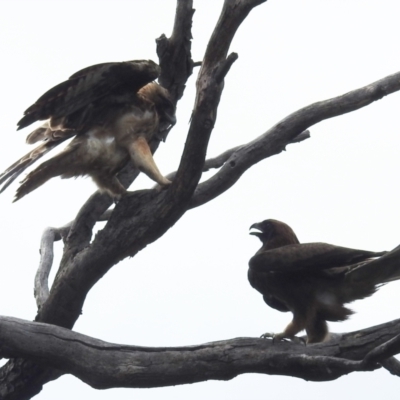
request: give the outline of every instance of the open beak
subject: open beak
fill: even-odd
[[[251,230],[252,229],[256,229],[259,231],[253,231],[248,234],[253,235],[254,235],[258,237],[259,237],[263,234],[262,233],[260,226],[260,223],[256,223],[252,225],[251,225],[249,229]]]

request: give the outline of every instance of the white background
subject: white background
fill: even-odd
[[[394,94],[361,110],[319,124],[311,128],[311,139],[288,147],[287,152],[263,161],[249,170],[231,190],[205,206],[190,211],[156,243],[150,245],[135,257],[115,266],[91,291],[75,328],[79,332],[112,342],[148,346],[192,345],[211,341],[247,336],[255,337],[266,331],[280,332],[290,320],[290,315],[268,308],[259,293],[251,288],[247,280],[247,261],[260,246],[258,239],[247,234],[250,224],[269,218],[279,219],[291,225],[301,241],[321,241],[350,247],[373,250],[389,250],[400,244],[398,179],[400,139],[400,94]],[[340,95],[396,72],[400,69],[398,2],[393,0],[284,0],[270,0],[254,10],[239,29],[230,49],[240,55],[228,75],[208,153],[212,157],[231,147],[250,141],[292,112],[311,103]],[[0,171],[30,150],[24,141],[31,128],[15,133],[15,126],[25,109],[45,91],[83,67],[102,62],[136,59],[157,59],[154,40],[163,33],[171,35],[176,0],[74,1],[0,0],[0,86],[1,126]],[[38,251],[41,233],[46,226],[60,226],[70,221],[95,188],[91,179],[66,180],[54,179],[17,203],[11,204],[16,183],[0,196],[1,221],[0,314],[33,320],[36,310],[33,295],[33,280],[39,257]],[[292,378],[251,374],[226,382],[211,382],[158,389],[122,389],[95,391],[71,375],[47,384],[39,395],[40,399],[207,399],[319,399],[323,390],[325,400],[336,400],[356,391],[358,397],[366,399],[397,399],[400,381],[384,370],[371,373],[355,373],[333,382],[315,383]],[[357,313],[344,323],[330,323],[331,330],[336,332],[356,330],[399,318],[400,285],[396,282],[384,287],[372,297],[351,305]],[[177,169],[184,142],[194,98],[196,70],[178,107],[178,124],[157,152],[156,161],[164,175]],[[195,1],[193,29],[193,59],[200,62],[223,1]],[[154,185],[146,176],[131,185],[131,190]],[[60,257],[62,245],[57,242],[56,251]]]

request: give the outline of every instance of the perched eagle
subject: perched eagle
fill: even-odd
[[[261,293],[266,304],[281,312],[292,312],[293,319],[283,332],[276,335],[267,334],[263,337],[288,338],[293,339],[299,331],[306,330],[308,343],[322,342],[328,338],[328,329],[326,321],[344,321],[353,312],[343,305],[372,295],[381,284],[400,278],[400,264],[381,263],[377,269],[371,259],[384,255],[387,252],[373,252],[346,248],[323,243],[309,243],[301,244],[292,229],[286,224],[276,220],[271,219],[251,225],[250,229],[257,229],[249,233],[260,238],[263,247],[249,260],[248,278],[252,287]]]
[[[99,189],[108,193],[117,200],[127,192],[115,175],[130,161],[153,180],[164,187],[171,183],[160,172],[155,163],[148,142],[154,137],[163,138],[176,121],[175,108],[170,98],[168,91],[153,81],[159,76],[160,67],[151,60],[136,60],[138,61],[104,63],[85,68],[72,75],[68,80],[57,85],[45,93],[31,106],[25,111],[24,116],[18,123],[19,130],[37,121],[46,120],[45,124],[28,135],[26,143],[31,144],[42,141],[40,145],[12,165],[0,175],[0,184],[4,183],[0,192],[10,185],[26,168],[52,149],[67,139],[74,137],[68,146],[59,154],[40,165],[26,176],[16,193],[14,202],[54,177],[59,176],[66,178],[88,175],[92,177]]]

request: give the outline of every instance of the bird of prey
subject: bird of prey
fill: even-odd
[[[27,143],[31,144],[43,141],[40,145],[12,165],[0,175],[0,184],[4,184],[1,191],[7,187],[28,167],[49,151],[69,138],[74,138],[62,152],[40,165],[26,176],[16,193],[15,202],[52,178],[58,176],[65,178],[90,175],[100,189],[108,193],[117,200],[127,192],[116,175],[129,161],[164,188],[172,183],[161,174],[155,163],[148,142],[155,137],[162,140],[176,122],[174,105],[171,101],[168,91],[153,81],[159,76],[160,67],[151,60],[137,60],[135,61],[106,63],[90,66],[75,73],[67,80],[50,89],[25,111],[24,116],[18,123],[19,130],[37,121],[46,121],[43,125],[27,136]]]
[[[300,243],[292,229],[286,223],[270,219],[253,225],[249,228],[256,230],[249,233],[256,236],[262,241],[262,246],[249,261],[248,279],[252,287],[261,293],[266,304],[279,311],[293,313],[293,319],[282,333],[272,336],[278,339],[294,339],[296,334],[303,330],[307,332],[307,344],[320,342],[329,339],[327,321],[344,321],[353,312],[343,305],[372,295],[380,285],[393,280],[400,279],[400,266],[398,262],[385,262],[389,256],[371,260],[387,253],[358,250],[322,243]],[[272,337],[269,333],[261,337]]]

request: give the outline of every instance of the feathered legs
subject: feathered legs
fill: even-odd
[[[313,314],[306,317],[299,315],[294,315],[292,320],[287,326],[283,332],[277,334],[267,333],[260,336],[263,338],[273,338],[274,340],[278,340],[289,339],[296,342],[300,339],[295,336],[297,334],[301,331],[305,329],[307,334],[307,344],[322,342],[327,337],[328,333],[328,328],[327,324],[325,320],[319,318]]]
[[[132,160],[137,168],[146,174],[150,178],[160,185],[165,187],[171,184],[171,181],[164,177],[159,170],[153,158],[151,151],[147,142],[144,137],[140,137],[133,141],[130,145],[129,151]]]

